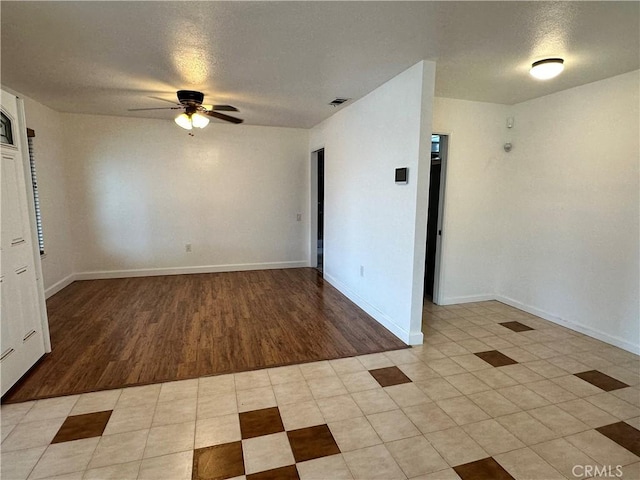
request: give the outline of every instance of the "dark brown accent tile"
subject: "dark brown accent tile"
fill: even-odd
[[[638,456],[640,456],[640,431],[634,427],[624,422],[618,422],[616,423],[596,428],[599,432],[633,453]]]
[[[278,407],[272,407],[264,409],[240,413],[239,416],[242,439],[246,439],[281,432],[285,431]]]
[[[516,321],[512,321],[508,322],[503,322],[499,324],[515,332],[520,332],[534,330],[534,329],[528,326]]]
[[[241,441],[234,442],[194,450],[192,476],[192,480],[221,480],[240,476],[245,474],[242,446]]]
[[[394,366],[393,367],[389,367],[371,370],[369,372],[377,381],[382,387],[386,387],[406,383],[410,383],[411,381],[398,367]]]
[[[58,443],[101,436],[111,416],[112,410],[72,416],[67,417],[55,436],[51,443]]]
[[[327,425],[321,425],[287,432],[292,451],[296,462],[301,462],[339,453],[341,452],[335,441]]]
[[[295,465],[291,465],[287,466],[265,471],[252,474],[246,476],[247,480],[299,480],[299,476]]]
[[[496,350],[491,350],[493,351],[479,352],[474,354],[491,365],[495,367],[499,367],[519,363],[514,360],[500,352]]]
[[[499,464],[491,457],[489,457],[484,459],[454,467],[454,471],[459,475],[462,480],[514,480],[514,478]]]
[[[596,370],[588,371],[574,374],[574,375],[591,384],[606,391],[610,391],[628,387],[628,385],[616,379]]]

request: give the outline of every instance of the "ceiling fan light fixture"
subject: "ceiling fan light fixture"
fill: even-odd
[[[202,129],[203,128],[207,126],[209,122],[209,118],[206,116],[199,113],[194,113],[191,117],[191,122],[193,126],[194,127]]]
[[[229,112],[238,112],[238,109],[230,105],[207,105],[201,104],[204,96],[201,92],[179,90],[177,94],[180,103],[170,107],[158,107],[129,109],[129,111],[164,110],[182,110],[183,112],[174,118],[175,123],[182,128],[190,131],[194,128],[204,129],[210,122],[210,117],[235,124],[243,123],[243,119],[221,113],[222,111]]]
[[[175,118],[175,123],[181,127],[185,129],[190,130],[193,128],[192,121],[190,117],[190,116],[185,113],[182,113]]]
[[[550,58],[534,62],[530,70],[530,74],[534,77],[541,80],[545,80],[553,78],[560,74],[564,69],[564,60],[560,58]]]

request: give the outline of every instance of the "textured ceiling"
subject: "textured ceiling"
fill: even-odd
[[[1,2],[1,83],[59,111],[172,119],[172,111],[127,113],[128,108],[157,107],[166,105],[153,96],[174,100],[176,89],[195,89],[205,92],[205,103],[229,103],[239,108],[247,124],[311,127],[337,111],[326,104],[336,97],[360,98],[421,59],[437,61],[436,96],[512,104],[640,68],[640,4],[636,2],[87,2]],[[565,58],[566,72],[552,81],[540,82],[527,75],[531,62],[551,55]]]

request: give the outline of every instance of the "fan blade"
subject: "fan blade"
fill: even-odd
[[[150,96],[147,98],[150,98],[163,101],[165,102],[172,103],[172,104],[180,106],[180,104],[175,102],[174,100],[168,100],[160,97],[154,96]]]
[[[180,106],[181,107],[162,107],[146,108],[128,109],[128,111],[138,111],[157,110],[179,110],[184,108]]]
[[[208,111],[207,110],[206,115],[222,120],[236,124],[241,124],[244,120],[234,117],[213,111]]]
[[[237,108],[230,105],[213,105],[212,108],[208,108],[209,110],[222,111],[227,111],[236,112],[240,111]]]

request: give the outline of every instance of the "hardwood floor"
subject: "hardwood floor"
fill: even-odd
[[[314,268],[83,281],[75,282],[47,301],[53,350],[38,363],[2,400],[12,402],[211,375],[318,360],[338,358],[403,348],[404,344],[322,279]]]

